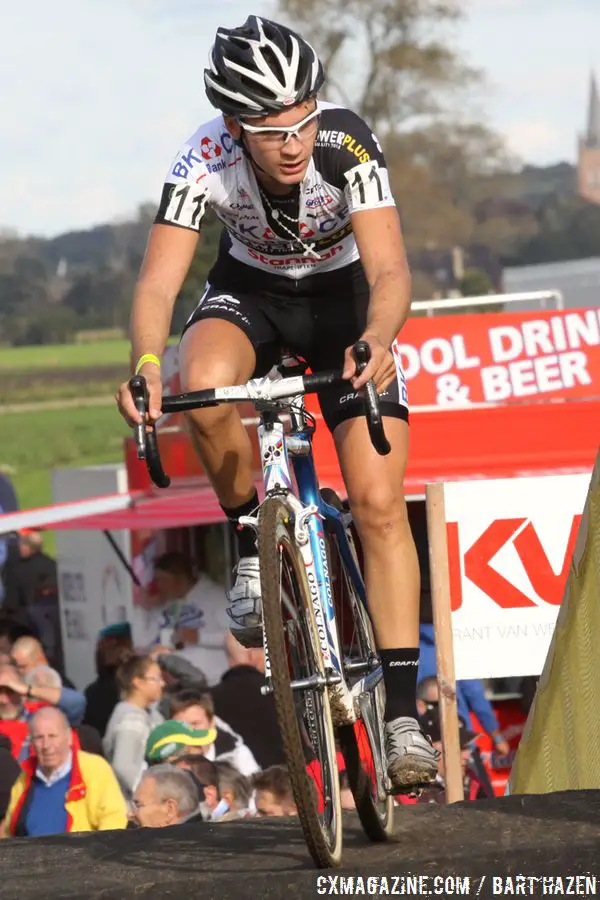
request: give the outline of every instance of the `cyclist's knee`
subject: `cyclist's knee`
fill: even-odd
[[[202,364],[202,360],[195,360],[181,372],[181,385],[183,391],[190,392],[229,386],[245,382],[247,378],[240,373],[238,367],[233,360],[225,359],[221,360],[210,360],[210,365]],[[194,410],[185,414],[186,418],[202,433],[208,433],[217,429],[235,417],[239,417],[239,413],[235,405],[229,404],[221,404],[217,406]]]
[[[353,517],[363,541],[374,540],[380,540],[388,536],[397,537],[405,533],[410,534],[406,506],[402,490],[397,490],[391,485],[380,484],[370,486],[351,492],[350,500]]]
[[[227,321],[208,319],[197,323],[186,332],[182,339],[179,358],[181,387],[183,391],[195,391],[241,384],[249,380],[252,376],[256,362],[255,351],[247,336],[239,329]]]
[[[200,359],[195,359],[180,372],[182,391],[196,391],[228,386],[243,383],[247,380],[244,373],[240,372],[239,367],[234,360],[226,359],[211,359],[208,363]]]

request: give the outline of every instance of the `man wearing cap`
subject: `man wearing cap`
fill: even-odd
[[[213,744],[216,738],[216,729],[212,727],[204,730],[194,729],[184,723],[174,720],[169,720],[156,726],[152,731],[146,744],[145,759],[149,766],[165,763],[174,763],[180,756],[192,753],[204,754],[205,749]]]

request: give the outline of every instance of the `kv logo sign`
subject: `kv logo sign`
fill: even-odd
[[[469,548],[460,547],[459,523],[447,523],[447,532],[451,590],[452,612],[461,608],[463,600],[463,587],[462,574],[500,607],[505,609],[530,608],[540,605],[524,593],[493,566],[492,561],[498,552],[507,545],[512,546],[524,569],[534,591],[542,601],[554,605],[561,605],[566,581],[582,515],[575,515],[572,520],[571,528],[560,572],[555,573],[533,523],[525,518],[499,519],[490,524]]]

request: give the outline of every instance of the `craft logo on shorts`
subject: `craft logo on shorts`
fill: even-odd
[[[213,160],[219,158],[223,152],[222,147],[206,136],[200,141],[200,146],[202,157],[206,160]]]

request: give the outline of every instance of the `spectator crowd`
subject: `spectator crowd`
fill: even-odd
[[[188,822],[224,822],[242,818],[295,815],[296,810],[272,695],[264,693],[264,651],[244,648],[228,632],[222,593],[207,579],[194,582],[186,559],[176,553],[167,553],[156,562],[156,596],[148,599],[147,642],[143,650],[134,646],[130,624],[125,622],[102,629],[96,645],[96,679],[81,692],[68,680],[54,622],[58,615],[46,614],[46,629],[36,627],[36,615],[23,615],[37,606],[36,591],[42,583],[45,612],[52,609],[52,560],[42,558],[41,541],[29,532],[21,537],[21,556],[0,614],[0,836],[4,838],[138,827],[162,827]],[[493,793],[483,765],[473,745],[475,735],[466,725],[473,710],[502,751],[505,743],[482,686],[470,684],[460,690],[461,735],[466,796],[476,800]],[[440,736],[432,631],[426,615],[422,630],[421,676],[417,701],[425,730],[437,744]],[[339,754],[343,807],[353,809],[354,802],[345,777],[343,757]],[[444,802],[443,764],[437,782],[423,799],[432,802]],[[319,774],[310,760],[307,765],[319,801]]]
[[[159,646],[146,653],[135,652],[127,624],[105,628],[99,637],[96,654],[97,679],[82,692],[65,684],[66,678],[50,665],[41,642],[21,625],[0,619],[0,816],[2,838],[137,827],[160,827],[191,821],[219,822],[256,816],[296,814],[272,697],[263,695],[262,652],[242,648],[230,634],[225,637],[228,666],[221,680],[211,687],[200,670],[172,649]],[[235,728],[223,717],[236,708]]]

